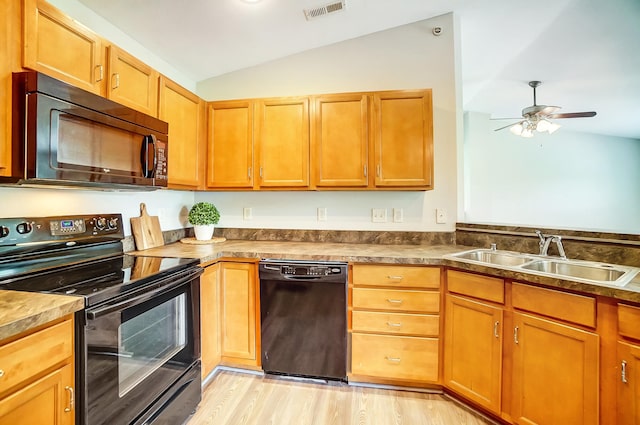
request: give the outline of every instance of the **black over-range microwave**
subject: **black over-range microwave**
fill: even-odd
[[[13,73],[12,168],[11,177],[0,177],[1,184],[44,185],[106,189],[150,190],[167,185],[168,123],[37,72]]]

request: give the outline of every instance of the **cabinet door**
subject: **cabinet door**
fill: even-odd
[[[368,95],[355,93],[342,95],[326,95],[315,98],[311,134],[311,140],[313,159],[312,161],[315,187],[367,187],[368,180]]]
[[[205,270],[201,277],[201,294],[200,298],[201,306],[201,345],[202,377],[203,379],[211,373],[220,362],[221,353],[220,336],[220,309],[219,264],[215,264],[205,268]]]
[[[448,294],[446,298],[445,336],[444,353],[444,375],[445,385],[462,395],[495,413],[501,413],[502,349],[502,333],[503,313],[502,309],[497,307]]]
[[[376,167],[375,176],[375,185],[379,187],[409,187],[432,188],[433,172],[433,135],[431,90],[422,90],[418,91],[403,91],[375,93],[373,97],[374,107],[373,128],[374,154]]]
[[[222,356],[233,362],[237,360],[249,360],[248,364],[256,364],[256,273],[254,264],[244,263],[221,263],[220,268],[221,296],[222,328]]]
[[[74,425],[75,410],[74,406],[75,400],[74,387],[74,374],[72,365],[66,365],[35,381],[23,388],[0,400],[0,425]]]
[[[107,96],[113,100],[136,110],[155,117],[157,116],[158,87],[158,73],[152,68],[123,50],[113,45],[109,46],[109,78]]]
[[[619,376],[617,377],[618,387],[618,425],[640,425],[640,346],[619,342],[618,345]]]
[[[290,187],[304,188],[309,186],[309,98],[289,98],[287,99],[272,99],[260,100],[257,105],[256,127],[259,150],[259,183],[260,187]]]
[[[514,313],[513,372],[513,409],[512,416],[518,424],[563,425],[577,425],[598,424],[599,335],[547,320],[519,313]]]
[[[205,111],[203,101],[197,96],[162,75],[160,81],[158,118],[169,123],[169,153],[168,182],[170,187],[175,188],[198,189],[204,182],[204,151],[206,147],[204,143]]]
[[[91,92],[98,94],[103,94],[102,84],[105,74],[104,60],[105,56],[101,39],[95,34],[47,3],[43,0],[24,0],[24,44],[23,67],[37,70]]]
[[[248,100],[241,101],[219,102],[212,102],[208,104],[208,154],[207,187],[214,188],[252,188],[254,184],[253,173],[253,102]]]
[[[20,1],[10,0],[0,0],[0,8],[3,12],[4,23],[0,27],[0,93],[4,93],[0,98],[0,176],[11,176],[11,141],[12,119],[12,96],[6,94],[12,93],[12,72],[21,71],[22,45],[22,9]]]

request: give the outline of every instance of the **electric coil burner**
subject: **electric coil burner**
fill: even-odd
[[[75,315],[77,425],[122,424],[181,424],[192,414],[201,398],[199,278],[202,271],[194,259],[134,256],[124,254],[122,243],[124,237],[121,214],[102,214],[93,216],[74,216],[0,219],[0,289],[47,293],[83,297],[86,308]]]

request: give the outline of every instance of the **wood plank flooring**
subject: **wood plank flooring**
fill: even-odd
[[[188,425],[356,425],[485,425],[493,423],[459,406],[442,395],[415,392],[351,386],[341,383],[322,384],[305,381],[294,381],[268,375],[264,376],[224,370],[218,373],[204,391],[202,401],[195,415],[188,421]]]

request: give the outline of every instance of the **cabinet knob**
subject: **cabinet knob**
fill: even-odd
[[[0,369],[0,378],[2,378],[5,374],[4,370]]]

